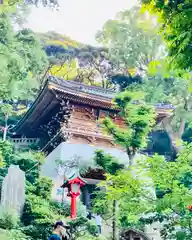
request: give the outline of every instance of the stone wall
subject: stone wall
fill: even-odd
[[[14,210],[20,215],[22,212],[24,206],[25,200],[25,174],[18,166],[12,165],[11,165],[8,170],[8,174],[5,177],[2,184],[1,201],[1,206],[5,209],[10,210],[8,209]]]

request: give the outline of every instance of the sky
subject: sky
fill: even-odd
[[[50,9],[41,7],[37,8],[33,8],[31,13],[28,19],[26,26],[37,32],[55,31],[59,33],[64,34],[70,37],[74,40],[87,44],[93,45],[97,45],[95,39],[95,35],[97,31],[101,29],[105,22],[110,19],[114,19],[117,13],[125,9],[129,9],[138,2],[136,0],[60,0],[60,11],[53,11]]]

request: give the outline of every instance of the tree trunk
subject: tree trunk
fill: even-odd
[[[8,128],[4,127],[3,134],[3,141],[6,141],[7,129]]]
[[[7,134],[8,126],[7,122],[8,120],[8,116],[9,115],[5,114],[5,124],[3,132],[3,141],[6,141]]]
[[[113,203],[113,212],[112,227],[112,240],[117,240],[117,223],[116,225],[117,221],[117,215],[116,217],[117,213],[117,200],[114,200]]]
[[[130,150],[128,146],[126,149],[127,156],[128,154],[129,162],[129,167],[133,165],[133,160],[135,156],[136,152],[136,150]]]
[[[178,135],[180,139],[181,139],[185,129],[185,120],[183,119],[181,119],[179,130],[179,131]]]

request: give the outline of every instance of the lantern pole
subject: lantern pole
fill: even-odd
[[[64,181],[63,185],[60,187],[64,188],[68,188],[68,192],[67,197],[68,195],[71,199],[71,219],[75,219],[77,215],[76,206],[77,197],[80,196],[80,188],[86,184],[86,182],[80,177],[79,176],[75,177],[73,176],[70,180],[70,178],[66,181]]]
[[[75,219],[77,214],[76,211],[76,199],[77,195],[72,193],[71,194],[71,218],[74,219]]]

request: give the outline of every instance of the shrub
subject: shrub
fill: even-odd
[[[99,236],[95,237],[91,235],[85,235],[76,239],[79,240],[85,240],[83,239],[90,240],[108,240],[106,238]]]
[[[41,177],[38,179],[37,180],[34,185],[34,194],[43,198],[43,199],[50,200],[51,196],[51,195],[53,184],[51,179],[45,177]]]
[[[27,226],[22,229],[22,231],[29,237],[26,239],[39,240],[47,240],[51,234],[51,233],[53,229],[52,225],[49,221],[48,223],[36,224]]]
[[[0,230],[0,239],[3,240],[9,240],[7,234],[7,232],[5,230],[1,229]]]
[[[11,210],[6,210],[1,207],[0,210],[0,228],[5,229],[14,229],[18,227],[19,225],[19,217],[15,211]]]
[[[93,221],[86,219],[88,218],[82,217],[77,217],[77,218],[68,222],[69,227],[70,225],[71,233],[71,238],[72,240],[79,239],[81,237],[89,235],[91,236],[92,234],[92,237],[97,235],[98,230],[97,227]]]
[[[33,240],[27,236],[20,230],[12,230],[8,232],[7,231],[8,239],[9,240]]]
[[[20,230],[6,230],[0,229],[0,239],[3,240],[32,240],[32,239],[28,237]]]
[[[85,205],[79,200],[77,200],[77,217],[86,217],[87,213]],[[62,213],[66,216],[70,216],[71,206],[71,201],[66,199],[67,200],[63,200],[65,201],[61,204],[64,212]]]

